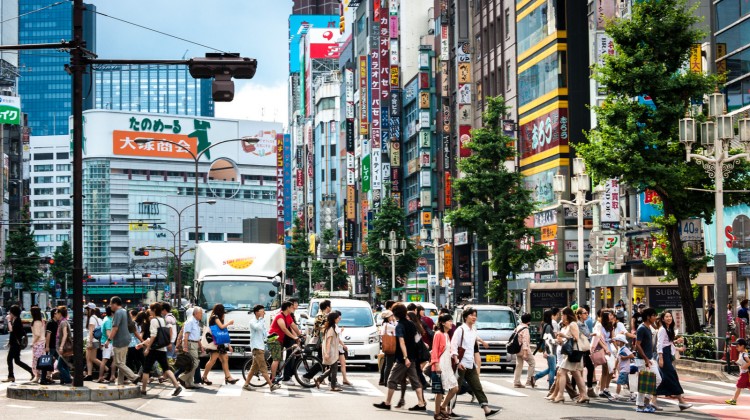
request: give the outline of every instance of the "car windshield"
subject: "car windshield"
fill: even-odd
[[[269,281],[254,281],[219,280],[215,281],[204,281],[199,284],[197,292],[197,299],[198,305],[207,310],[211,310],[218,303],[222,303],[227,311],[237,310],[241,309],[246,310],[252,309],[255,305],[260,304],[264,305],[267,310],[275,309],[279,307],[278,297],[276,287]]]
[[[333,309],[342,312],[342,317],[339,323],[339,327],[366,327],[373,326],[374,324],[372,312],[369,307],[334,307]]]
[[[479,330],[513,330],[516,326],[515,317],[512,311],[508,310],[477,310],[477,317],[476,328]]]

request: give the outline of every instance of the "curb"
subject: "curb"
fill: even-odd
[[[96,402],[140,398],[140,389],[136,386],[101,386],[94,388],[84,387],[74,387],[57,385],[19,384],[8,386],[6,394],[7,398],[11,399],[41,401],[70,402],[91,401]]]

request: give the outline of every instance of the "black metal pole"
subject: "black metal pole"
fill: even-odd
[[[77,387],[83,386],[84,355],[83,350],[83,219],[83,178],[82,152],[83,142],[83,76],[85,69],[84,61],[83,18],[85,7],[82,0],[74,0],[73,11],[73,41],[74,47],[71,51],[72,88],[73,92],[72,104],[73,114],[73,303],[74,371],[73,385]]]

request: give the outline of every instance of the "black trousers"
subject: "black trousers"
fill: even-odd
[[[586,384],[587,387],[590,388],[596,383],[595,378],[595,367],[590,357],[590,352],[584,352],[583,359],[584,365],[587,371]]]
[[[287,354],[287,361],[284,367],[283,374],[283,380],[286,381],[291,380],[294,375],[295,367],[295,362],[296,356],[292,355],[291,347],[295,344],[295,341],[290,339],[288,341],[285,337],[285,347]]]
[[[33,372],[30,366],[21,361],[20,356],[21,350],[20,346],[16,345],[11,342],[8,353],[7,357],[8,373],[8,378],[15,378],[14,371],[14,363],[26,371],[33,376]]]

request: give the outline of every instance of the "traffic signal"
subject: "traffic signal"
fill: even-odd
[[[143,248],[139,248],[134,251],[134,255],[137,256],[149,256],[149,251]]]
[[[47,265],[53,265],[54,263],[54,259],[51,257],[40,257],[40,264]]]
[[[240,56],[236,53],[207,53],[205,58],[195,58],[191,59],[188,65],[191,76],[197,79],[214,79],[212,86],[212,97],[215,102],[228,102],[233,100],[234,96],[234,83],[231,78],[240,79],[252,79],[255,74],[257,66],[257,60]]]

